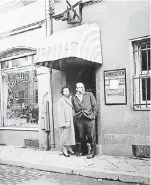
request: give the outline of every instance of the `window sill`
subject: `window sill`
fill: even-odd
[[[151,107],[144,107],[146,106],[142,107],[144,106],[140,107],[136,107],[134,106],[133,110],[136,111],[151,111]]]
[[[0,127],[0,130],[10,130],[23,131],[34,131],[38,132],[38,127],[33,127],[35,128],[31,127],[33,128],[29,128],[15,127]]]

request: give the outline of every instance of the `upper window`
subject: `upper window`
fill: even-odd
[[[24,66],[31,65],[33,60],[33,56],[25,56],[27,57],[23,57],[9,60],[3,61],[1,63],[1,69],[12,68],[19,67],[20,66]]]
[[[133,103],[134,109],[146,109],[146,110],[150,109],[151,100],[150,91],[151,73],[150,53],[151,49],[150,44],[150,38],[146,38],[144,39],[143,39],[135,41],[132,42],[133,50],[134,68],[134,72],[135,74],[133,78]]]
[[[1,69],[14,68],[22,66],[32,65],[33,64],[33,60],[34,56],[36,53],[36,51],[30,48],[18,47],[14,48],[12,48],[7,50],[0,53],[0,69]]]

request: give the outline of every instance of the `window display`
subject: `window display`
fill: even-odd
[[[8,63],[9,66],[12,66],[16,68],[10,69],[10,68],[1,70],[2,74],[2,89],[3,103],[2,107],[3,113],[3,118],[4,122],[3,124],[6,128],[7,126],[26,127],[37,127],[38,125],[38,116],[39,112],[38,105],[38,89],[37,72],[35,68],[31,67],[25,67],[30,64],[28,63],[32,64],[33,56],[27,56],[29,57],[24,57],[2,62],[1,65]]]
[[[38,121],[38,105],[37,96],[38,90],[37,83],[37,79],[36,75],[35,70],[30,70],[32,71],[19,72],[15,73],[17,72],[8,73],[7,78],[7,126],[30,126],[37,125]]]

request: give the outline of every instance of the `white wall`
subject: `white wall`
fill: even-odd
[[[1,12],[0,10],[0,33],[1,33],[14,29],[34,23],[45,19],[45,1],[41,0],[30,4],[26,6],[24,6],[16,7],[16,8],[9,11]]]
[[[102,67],[100,71],[100,78],[101,88],[100,92],[101,102],[100,101],[101,115],[100,126],[100,130],[101,134],[99,138],[99,142],[102,146],[102,153],[112,155],[131,155],[132,150],[131,148],[132,144],[149,145],[150,127],[150,112],[146,111],[132,111],[132,79],[131,68],[134,63],[130,63],[130,56],[129,43],[130,39],[141,37],[148,35],[150,35],[150,16],[149,1],[101,1],[103,2],[94,5],[85,7],[83,10],[83,23],[90,23],[95,22],[100,26],[102,47],[103,63]],[[127,92],[127,105],[119,105],[109,106],[105,105],[104,96],[104,87],[103,70],[117,69],[119,68],[126,68]]]

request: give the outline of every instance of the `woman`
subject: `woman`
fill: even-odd
[[[73,120],[73,108],[71,100],[70,89],[67,87],[63,87],[61,91],[62,96],[63,95],[61,99],[59,100],[57,109],[58,117],[58,122],[60,130],[60,138],[63,155],[67,157],[70,157],[69,153],[73,155],[74,153],[71,146],[74,145],[75,145],[75,134]]]

